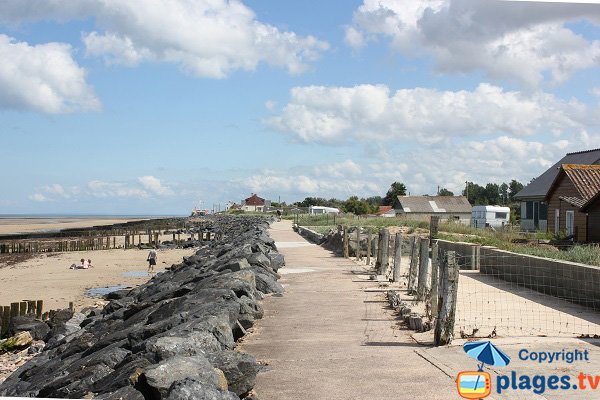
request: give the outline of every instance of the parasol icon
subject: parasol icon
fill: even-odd
[[[484,363],[485,364],[496,366],[507,366],[510,362],[510,358],[497,347],[489,341],[483,342],[468,342],[463,345],[464,351],[471,357],[482,363],[479,367],[480,370],[483,370]]]

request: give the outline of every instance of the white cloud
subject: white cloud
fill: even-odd
[[[360,85],[352,87],[326,87],[320,86],[298,87],[292,89],[290,102],[282,109],[281,113],[265,120],[266,125],[276,130],[291,134],[300,141],[336,144],[355,140],[373,143],[384,143],[400,139],[416,140],[425,143],[434,143],[453,137],[463,137],[494,134],[502,134],[520,136],[551,132],[558,134],[600,125],[597,111],[575,100],[565,101],[547,93],[541,92],[526,94],[515,91],[505,91],[501,88],[487,84],[481,84],[473,91],[443,91],[421,88],[399,90],[392,94],[386,85]]]
[[[469,72],[482,69],[491,79],[506,79],[533,87],[544,81],[544,74],[548,73],[554,82],[562,82],[574,71],[599,65],[600,56],[600,41],[587,39],[571,30],[565,23],[584,19],[597,25],[600,20],[600,7],[596,4],[557,4],[526,2],[511,2],[467,0],[365,0],[363,4],[354,12],[354,24],[346,28],[346,42],[356,48],[363,46],[366,41],[382,36],[390,39],[392,47],[409,56],[432,55],[437,70],[443,72]]]
[[[138,180],[144,189],[145,189],[151,193],[162,196],[167,195],[172,195],[173,191],[168,187],[162,185],[159,179],[153,176],[145,176],[138,178]]]
[[[35,194],[28,196],[29,199],[36,202],[46,202],[51,200],[47,198],[47,197],[39,193],[35,193]]]
[[[45,19],[63,20],[88,16],[94,16],[99,30],[82,34],[88,55],[102,57],[108,63],[132,66],[145,61],[175,63],[185,70],[200,77],[223,78],[237,70],[254,70],[261,63],[287,68],[290,73],[301,73],[308,69],[308,64],[316,59],[320,53],[328,48],[328,44],[311,36],[303,37],[260,22],[252,10],[237,0],[145,0],[141,6],[139,2],[126,2],[119,0],[88,0],[84,2],[69,0],[4,0],[0,6],[0,21],[7,23]]]
[[[150,197],[147,192],[140,188],[130,186],[124,183],[114,182],[107,182],[96,180],[88,182],[84,191],[85,195],[101,198],[119,198],[123,197],[144,198]]]
[[[32,110],[45,113],[61,113],[96,110],[100,109],[100,103],[90,86],[85,81],[85,70],[74,61],[71,55],[71,49],[69,45],[60,43],[50,43],[31,46],[24,42],[18,42],[7,36],[0,33],[0,91],[0,108],[20,110]]]
[[[236,187],[256,192],[267,198],[281,195],[282,199],[302,199],[307,196],[345,199],[351,195],[366,197],[377,195],[383,196],[393,181],[404,182],[412,195],[435,194],[438,186],[447,188],[459,196],[468,180],[480,184],[510,182],[513,178],[526,184],[555,163],[568,152],[586,150],[600,142],[600,134],[591,135],[583,132],[566,139],[548,143],[505,136],[489,139],[472,139],[452,142],[443,147],[419,146],[410,150],[403,150],[399,147],[393,147],[393,155],[386,159],[365,161],[347,160],[342,162],[301,168],[305,173],[298,174],[296,168],[285,171],[260,171],[238,181]],[[329,175],[327,171],[344,171],[338,175]]]
[[[174,191],[169,186],[163,185],[159,179],[153,176],[143,176],[132,182],[116,182],[97,180],[93,180],[81,185],[67,186],[56,183],[40,187],[37,194],[28,197],[35,201],[43,201],[66,200],[77,202],[92,198],[127,198],[148,199],[173,195]]]

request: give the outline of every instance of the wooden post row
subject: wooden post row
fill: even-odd
[[[400,232],[395,234],[394,251],[394,266],[392,278],[392,282],[399,282],[401,277],[401,263],[402,241],[402,236]]]
[[[389,266],[389,230],[384,228],[382,230],[381,251],[380,249],[381,259],[378,272],[379,275],[385,275]]]
[[[449,250],[443,258],[443,262],[440,271],[440,281],[441,285],[438,300],[441,306],[436,323],[434,333],[434,344],[437,346],[448,345],[452,343],[454,329],[456,310],[456,302],[458,289],[459,269],[455,257],[455,252]]]
[[[412,293],[416,293],[417,285],[418,263],[418,258],[417,241],[415,235],[411,239],[411,254],[409,274],[408,285],[408,291]]]
[[[370,230],[368,231],[367,242],[367,250],[366,261],[366,265],[370,265],[371,264],[371,260],[372,234]]]
[[[417,300],[423,300],[427,294],[428,286],[427,277],[428,279],[429,253],[429,239],[425,238],[420,238],[420,250],[418,279]]]

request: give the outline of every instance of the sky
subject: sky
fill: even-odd
[[[241,1],[205,0],[1,0],[0,13],[0,214],[188,214],[194,206],[210,209],[257,194],[264,198],[291,203],[309,197],[383,196],[393,181],[404,182],[411,195],[434,194],[440,186],[460,194],[467,181],[479,183],[529,182],[569,152],[600,148],[600,2],[588,1],[568,3],[485,0],[263,0]]]

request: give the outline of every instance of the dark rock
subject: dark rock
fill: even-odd
[[[26,331],[30,333],[34,340],[43,340],[47,336],[50,331],[50,327],[44,322],[36,319],[32,316],[16,316],[11,319],[9,327],[9,334],[13,335],[19,332]]]
[[[121,299],[127,296],[131,290],[131,288],[127,288],[129,289],[125,289],[113,291],[105,295],[105,298],[109,300],[116,300]]]
[[[157,338],[151,338],[146,343],[146,350],[155,354],[158,362],[178,355],[185,356],[204,355],[210,353],[215,353],[221,350],[221,347],[214,335],[206,331],[195,331],[187,336],[182,337],[174,336],[165,336]]]
[[[269,294],[270,293],[283,293],[284,289],[282,285],[271,277],[262,273],[256,272],[255,271],[256,288],[263,293]]]
[[[132,386],[125,386],[113,392],[100,395],[93,398],[99,400],[143,400],[145,399],[141,392],[137,390]]]
[[[172,384],[175,382],[189,378],[193,379],[209,387],[217,387],[219,383],[218,377],[206,357],[199,355],[187,357],[176,356],[161,362],[157,365],[147,368],[143,374],[145,381],[142,385],[147,386],[148,393],[152,394],[154,398],[162,398],[166,397]]]
[[[249,394],[259,367],[252,356],[232,351],[236,342],[264,313],[258,301],[267,293],[278,295],[283,291],[276,270],[285,264],[283,258],[276,250],[274,242],[266,235],[267,223],[263,217],[211,217],[208,221],[188,228],[195,232],[211,232],[219,234],[217,241],[201,242],[195,254],[136,288],[113,292],[109,304],[102,309],[85,309],[83,313],[61,310],[53,314],[46,326],[48,342],[41,353],[0,384],[0,395],[33,397],[42,396],[69,398],[87,397],[93,393],[100,399],[157,399],[161,398],[184,399],[236,399]],[[14,326],[27,326],[33,320],[17,320]],[[38,320],[35,329],[43,329]]]
[[[256,359],[252,356],[247,354],[234,351],[224,350],[226,351],[210,354],[209,360],[213,366],[222,370],[225,375],[229,386],[228,388],[239,396],[242,396],[251,390],[254,386],[256,376],[261,367],[256,363]]]
[[[239,400],[239,397],[232,392],[221,391],[213,387],[208,387],[202,382],[192,378],[188,378],[175,382],[170,389],[166,399],[171,400],[188,400],[192,399],[197,400]]]

